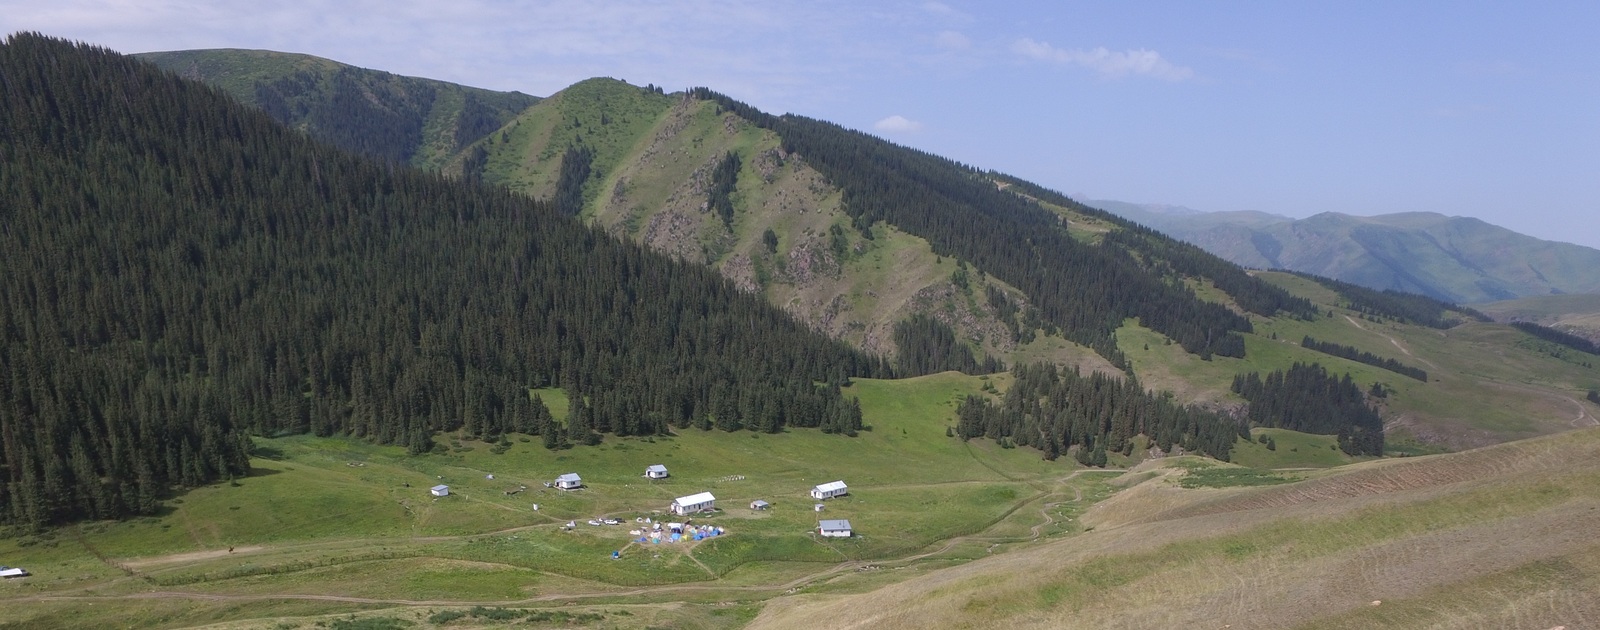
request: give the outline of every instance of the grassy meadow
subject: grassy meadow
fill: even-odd
[[[1440,546],[1499,523],[1529,523],[1537,542],[1595,501],[1592,469],[1566,470],[1562,462],[1595,462],[1593,431],[1463,453],[1376,461],[1346,457],[1329,437],[1259,427],[1226,464],[1189,456],[1144,463],[1119,456],[1111,464],[1136,471],[1081,469],[1067,459],[1045,462],[1036,451],[947,437],[955,407],[964,396],[1008,389],[1009,374],[976,377],[946,373],[899,381],[857,380],[847,391],[860,398],[869,428],[854,439],[801,429],[775,435],[688,430],[673,436],[607,439],[601,446],[549,451],[537,437],[512,436],[507,450],[452,434],[437,437],[445,452],[413,457],[396,447],[310,435],[258,440],[251,476],[174,495],[158,515],[111,523],[90,523],[0,541],[0,563],[29,568],[35,576],[0,584],[11,627],[472,627],[505,623],[610,627],[787,627],[792,619],[853,620],[835,604],[861,597],[886,598],[885,615],[868,624],[916,625],[927,605],[954,620],[1043,620],[1059,626],[1063,610],[1109,622],[1105,601],[1147,588],[1206,601],[1216,593],[1257,602],[1249,587],[1282,594],[1298,565],[1327,576],[1372,570],[1358,559],[1418,537]],[[1572,597],[1556,581],[1587,573],[1544,555],[1523,563],[1502,561],[1467,587],[1524,598]],[[673,497],[714,492],[720,509],[690,522],[724,527],[728,534],[698,542],[651,544],[628,532],[663,518]],[[1408,578],[1415,588],[1373,587],[1370,592],[1407,594],[1387,612],[1402,620],[1429,620],[1433,605],[1465,605],[1437,580]],[[1348,628],[1378,618],[1315,585],[1316,623]],[[1246,566],[1261,566],[1286,583],[1196,588]],[[808,488],[839,478],[852,490],[813,512]],[[850,519],[855,537],[825,540],[812,533],[818,518]],[[1251,343],[1269,344],[1251,360],[1277,361],[1305,350],[1258,336]],[[1144,594],[1128,600],[1156,620],[1182,621]],[[585,488],[567,493],[543,485],[567,471],[583,475]],[[534,390],[559,419],[568,411],[561,389]],[[643,468],[657,462],[670,468],[668,479],[647,480]],[[1225,361],[1170,366],[1202,373]],[[428,487],[448,483],[450,496],[431,497]],[[1046,558],[1058,559],[1048,568],[1016,568]],[[1150,336],[1150,355],[1171,349]],[[608,517],[623,524],[590,526],[587,520]],[[747,507],[756,498],[773,504],[766,512]],[[1150,334],[1128,326],[1123,342]],[[1501,615],[1472,606],[1464,615]]]
[[[1108,493],[1093,474],[1072,478],[1078,467],[1068,459],[1047,463],[1034,451],[946,437],[956,403],[985,384],[985,379],[950,373],[899,381],[858,380],[848,391],[860,398],[870,429],[854,439],[801,429],[777,435],[690,431],[671,437],[611,438],[599,446],[547,451],[536,437],[511,436],[511,449],[496,455],[488,444],[440,435],[447,453],[408,457],[401,448],[310,435],[258,440],[251,476],[187,491],[166,501],[161,514],[112,523],[91,523],[0,541],[0,563],[29,568],[34,577],[0,584],[0,598],[25,626],[110,624],[87,608],[61,607],[56,597],[98,597],[102,614],[129,614],[132,626],[167,627],[196,623],[194,617],[144,599],[144,593],[178,591],[206,599],[216,617],[312,614],[306,597],[339,597],[341,606],[323,602],[321,610],[353,611],[370,606],[422,602],[461,604],[586,600],[607,601],[609,593],[634,603],[665,587],[672,601],[723,601],[733,594],[768,596],[786,589],[861,589],[883,578],[835,570],[864,563],[900,563],[912,573],[971,560],[1017,544],[1078,531],[1066,520]],[[719,511],[690,517],[692,523],[722,526],[728,534],[696,543],[639,543],[631,534],[644,518],[677,521],[665,510],[673,498],[703,491],[716,494]],[[815,513],[808,488],[840,478],[852,491]],[[813,533],[818,518],[849,519],[857,535],[847,539],[821,539]],[[543,486],[567,471],[580,473],[586,486],[568,493]],[[536,391],[559,418],[565,414],[565,396],[558,390]],[[648,481],[643,468],[666,464],[672,477]],[[441,483],[451,486],[449,497],[432,497],[427,489]],[[621,526],[589,526],[588,519],[617,517]],[[747,506],[757,498],[773,506],[758,513]]]

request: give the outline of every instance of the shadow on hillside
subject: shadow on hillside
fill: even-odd
[[[280,474],[284,471],[276,469],[253,466],[245,478],[257,478]]]
[[[250,453],[251,457],[276,461],[280,461],[286,458],[284,453],[281,449],[274,446],[255,444]]]

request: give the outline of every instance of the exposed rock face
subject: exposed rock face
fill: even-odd
[[[651,216],[642,239],[646,246],[680,259],[704,262],[704,251],[697,245],[698,241],[695,235],[699,233],[704,217],[701,213],[674,208],[670,208],[656,213]]]
[[[822,278],[839,279],[842,270],[837,258],[829,248],[826,240],[817,236],[808,236],[800,243],[790,250],[785,258],[786,262],[778,276],[778,281],[804,288]]]
[[[720,269],[723,275],[733,281],[736,287],[743,291],[753,293],[760,291],[761,287],[757,279],[753,262],[746,254],[734,254],[724,261]]]
[[[953,284],[947,282],[929,286],[918,292],[912,299],[911,308],[913,312],[924,313],[949,326],[956,332],[958,339],[974,340],[999,352],[1005,352],[1014,349],[1016,345],[1009,328],[997,318],[997,313],[987,303],[970,298]]]

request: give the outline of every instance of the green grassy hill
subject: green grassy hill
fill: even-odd
[[[1080,628],[1260,627],[1299,628],[1583,627],[1600,607],[1600,545],[1591,534],[1593,516],[1600,507],[1600,430],[1589,430],[1464,453],[1354,465],[1296,483],[1263,487],[1184,489],[1181,480],[1195,474],[1193,467],[1168,467],[1133,473],[1121,485],[1133,484],[1090,510],[1082,519],[1093,531],[1018,554],[990,558],[861,593],[793,596],[769,604],[749,628],[906,628],[951,627]]]
[[[583,187],[583,216],[614,234],[631,237],[678,258],[713,265],[744,290],[758,292],[811,326],[875,352],[894,353],[893,325],[917,313],[931,314],[954,328],[974,349],[1014,360],[1048,359],[1104,368],[1106,363],[1085,348],[1048,334],[1026,344],[1015,341],[984,298],[987,286],[1021,297],[1015,289],[981,273],[963,289],[952,283],[957,261],[936,255],[927,242],[886,225],[875,226],[871,240],[850,228],[850,220],[841,207],[841,193],[800,156],[786,154],[777,135],[709,101],[655,91],[609,79],[595,79],[577,83],[532,107],[463,155],[483,149],[482,178],[537,197],[554,195],[565,149],[578,144],[594,150],[593,173]],[[708,206],[711,171],[728,154],[737,155],[741,164],[732,196],[733,220],[725,224]],[[763,241],[769,229],[777,244]]]
[[[1246,336],[1247,352],[1243,359],[1220,357],[1204,362],[1165,342],[1164,338],[1136,325],[1119,330],[1119,342],[1147,387],[1173,390],[1183,399],[1207,401],[1216,406],[1241,406],[1245,403],[1227,390],[1235,374],[1283,369],[1295,362],[1318,362],[1336,373],[1348,373],[1365,388],[1378,381],[1390,392],[1379,403],[1395,452],[1412,452],[1423,443],[1459,449],[1599,425],[1600,409],[1583,400],[1588,389],[1600,385],[1600,358],[1570,351],[1556,352],[1508,325],[1475,321],[1443,330],[1379,318],[1368,318],[1343,306],[1334,293],[1302,277],[1278,272],[1259,272],[1259,276],[1315,301],[1325,314],[1309,321],[1290,318],[1255,319],[1255,333]],[[1303,348],[1299,342],[1306,336],[1355,348],[1427,371],[1426,383],[1383,369]]]

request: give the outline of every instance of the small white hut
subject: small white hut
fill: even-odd
[[[818,532],[825,537],[848,537],[852,536],[852,529],[848,520],[825,520],[819,521]]]
[[[844,495],[848,493],[847,485],[842,480],[827,483],[816,486],[810,491],[810,496],[818,500],[826,499]]]
[[[652,479],[661,479],[670,476],[667,469],[664,465],[658,464],[647,466],[645,473],[645,477]]]
[[[751,501],[750,508],[753,510],[766,510],[770,508],[770,503],[764,500],[758,500]]]
[[[554,483],[555,487],[562,490],[571,490],[579,488],[583,486],[582,480],[578,474],[574,473],[569,473],[558,476]]]
[[[435,486],[430,489],[431,494],[436,497],[443,497],[449,495],[449,485],[440,484]]]
[[[715,508],[715,498],[709,491],[678,498],[673,501],[669,508],[673,513],[681,515],[708,510]]]

